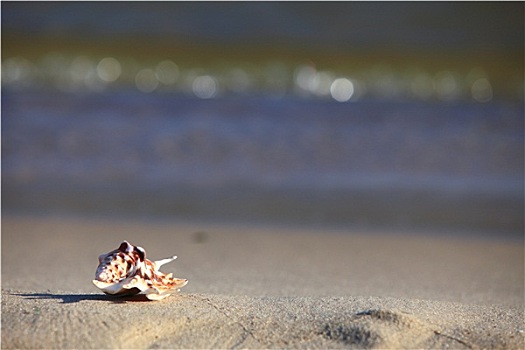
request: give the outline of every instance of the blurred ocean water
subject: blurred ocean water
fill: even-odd
[[[368,99],[438,101],[473,100],[482,103],[501,98],[522,101],[524,92],[523,69],[523,6],[519,3],[367,3],[353,2],[325,3],[264,2],[248,3],[134,2],[126,5],[116,2],[22,3],[2,3],[2,83],[14,88],[54,86],[64,91],[103,91],[107,88],[130,87],[146,93],[161,91],[191,92],[200,98],[212,98],[230,94],[304,95],[320,98],[329,97],[341,102]]]
[[[71,37],[101,41],[128,37],[145,38],[173,43],[180,40],[200,42],[204,44],[224,46],[230,43],[240,46],[255,44],[264,45],[269,49],[282,43],[292,46],[297,45],[307,48],[357,52],[369,49],[391,49],[422,50],[485,49],[487,53],[493,50],[517,50],[522,43],[523,32],[518,30],[523,20],[523,4],[508,2],[460,3],[452,4],[431,2],[397,3],[338,2],[329,4],[321,2],[242,2],[238,3],[218,2],[132,2],[125,5],[116,2],[22,3],[2,3],[2,28],[9,33]]]
[[[339,225],[505,230],[522,233],[524,226],[523,4],[515,3],[270,3],[51,3],[3,3],[2,8],[2,203],[3,211],[176,217]]]
[[[147,95],[130,91],[74,96],[60,92],[3,92],[2,143],[3,209],[155,215],[289,221],[346,224],[447,225],[463,227],[521,229],[523,222],[523,108],[517,104],[494,103],[481,105],[476,103],[440,104],[377,102],[340,103],[296,98],[275,99],[266,96],[207,100],[170,94]]]

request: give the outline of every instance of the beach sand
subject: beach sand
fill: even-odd
[[[524,253],[522,240],[470,234],[438,233],[369,232],[347,229],[155,220],[3,215],[2,226],[2,348],[524,348]],[[116,248],[123,239],[145,248],[149,258],[158,259],[176,254],[179,258],[161,269],[190,281],[179,294],[158,302],[145,301],[143,297],[121,299],[108,297],[92,285],[98,255]]]

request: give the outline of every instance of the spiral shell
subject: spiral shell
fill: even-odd
[[[171,273],[166,275],[158,270],[161,266],[178,258],[175,256],[157,261],[151,261],[146,258],[146,253],[144,249],[133,245],[126,241],[123,241],[118,248],[108,253],[98,256],[99,264],[93,281],[94,285],[107,294],[118,296],[130,296],[138,294],[143,294],[150,300],[160,300],[170,295],[178,292],[180,288],[186,285],[189,280],[185,279],[173,278]]]

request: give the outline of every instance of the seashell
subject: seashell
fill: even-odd
[[[99,255],[99,263],[93,284],[107,294],[118,296],[128,296],[135,295],[140,293],[145,295],[149,300],[160,300],[179,291],[179,289],[187,284],[188,280],[186,279],[173,278],[171,273],[166,275],[158,270],[161,266],[178,258],[175,256],[157,261],[151,261],[147,259],[145,250],[141,247],[135,246],[124,240],[118,248],[106,254]]]

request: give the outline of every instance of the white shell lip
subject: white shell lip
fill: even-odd
[[[97,269],[96,278],[91,282],[104,293],[115,296],[130,296],[138,294],[143,294],[150,300],[161,300],[180,291],[180,289],[188,283],[188,279],[173,278],[171,273],[165,274],[158,270],[161,266],[175,260],[178,256],[174,256],[156,261],[151,261],[145,258],[146,253],[143,248],[131,245],[128,241],[123,241],[119,248],[108,253],[99,256],[99,265]],[[124,273],[124,277],[119,277]]]

